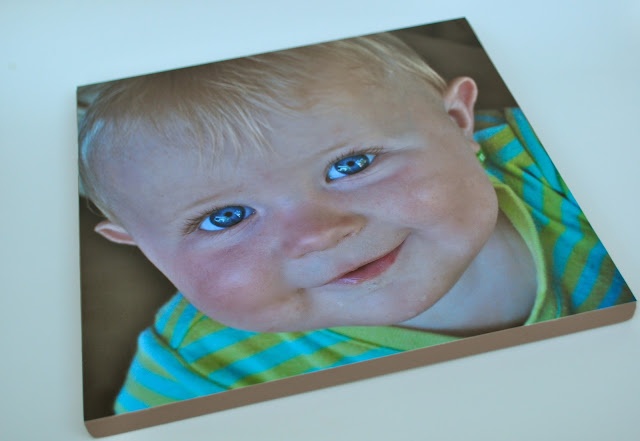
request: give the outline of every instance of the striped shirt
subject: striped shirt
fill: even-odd
[[[139,335],[137,351],[115,405],[116,413],[129,412],[273,380],[389,355],[408,350],[449,342],[457,338],[445,335],[391,326],[367,327],[343,327],[302,332],[258,333],[229,328],[205,316],[178,293],[158,312],[154,324]],[[525,324],[530,324],[567,315],[628,302],[634,298],[519,109],[478,115],[476,139],[482,147],[484,165],[497,193],[500,207],[522,236],[533,256],[537,274],[538,290],[533,309]]]

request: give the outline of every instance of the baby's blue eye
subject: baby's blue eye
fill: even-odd
[[[372,154],[359,154],[355,155],[349,156],[339,160],[332,165],[327,174],[327,179],[331,181],[332,180],[338,179],[361,172],[369,166],[373,161],[376,155]]]
[[[199,229],[207,231],[217,231],[226,229],[234,226],[253,214],[256,211],[248,207],[240,206],[229,206],[216,210],[200,223]]]

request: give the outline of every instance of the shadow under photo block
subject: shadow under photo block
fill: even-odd
[[[84,407],[86,425],[93,436],[104,436],[583,330],[627,320],[635,310],[634,297],[466,20],[461,19],[77,88],[81,181],[80,210]]]

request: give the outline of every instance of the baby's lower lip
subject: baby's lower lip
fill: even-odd
[[[332,283],[351,285],[355,285],[374,278],[386,271],[395,261],[403,244],[400,245],[387,254],[354,270],[339,277],[332,281]]]

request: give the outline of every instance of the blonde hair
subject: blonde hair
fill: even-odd
[[[163,140],[166,145],[191,146],[213,152],[213,158],[227,145],[241,151],[252,146],[259,150],[267,146],[266,135],[269,129],[266,116],[274,112],[293,113],[319,96],[310,86],[322,79],[319,71],[330,63],[352,70],[349,81],[369,82],[384,86],[393,79],[417,78],[429,84],[442,94],[447,84],[418,54],[398,38],[388,33],[383,33],[281,51],[116,81],[99,86],[89,86],[78,91],[79,101],[91,101],[84,115],[79,116],[79,164],[81,189],[108,217],[114,218],[99,181],[100,160],[106,160],[116,152],[135,147],[131,137],[135,134],[151,134]],[[325,94],[332,85],[323,84]]]

